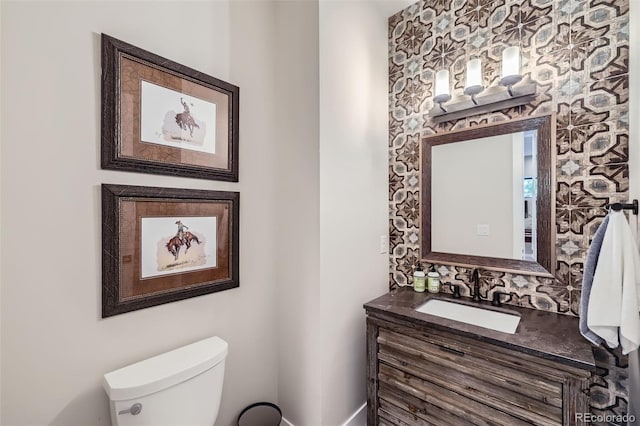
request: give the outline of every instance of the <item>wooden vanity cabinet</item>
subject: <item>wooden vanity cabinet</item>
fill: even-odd
[[[368,401],[368,425],[502,425],[506,426],[529,425],[570,425],[587,424],[576,418],[576,413],[589,413],[588,387],[590,371],[522,352],[470,337],[463,336],[427,325],[420,325],[380,313],[367,312]]]

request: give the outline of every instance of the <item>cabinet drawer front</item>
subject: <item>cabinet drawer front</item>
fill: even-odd
[[[381,371],[387,371],[387,366],[409,378],[419,380],[424,385],[430,385],[453,392],[458,395],[465,401],[472,400],[488,407],[521,419],[531,424],[562,424],[562,383],[550,381],[523,370],[514,370],[478,356],[472,351],[462,352],[458,346],[450,347],[450,341],[445,346],[423,341],[380,328],[378,339],[379,350],[378,358],[381,363]]]
[[[425,426],[429,426],[436,423],[431,423],[399,407],[381,399],[378,411],[378,414],[381,419],[384,419],[391,424],[396,425]]]
[[[420,420],[436,426],[455,426],[469,423],[469,421],[457,416],[453,413],[402,391],[392,386],[381,382],[379,390],[379,405],[384,408],[387,412],[392,411],[386,407],[392,406],[409,414]]]
[[[494,344],[434,328],[410,328],[402,325],[398,325],[384,321],[371,320],[383,329],[437,345],[445,346],[461,352],[472,352],[477,356],[503,366],[528,372],[536,376],[562,382],[568,377],[579,378],[590,378],[590,371],[571,366],[530,354],[519,352]]]
[[[417,358],[417,362],[426,364],[436,363],[448,367],[468,375],[478,377],[515,392],[522,393],[538,400],[557,407],[562,407],[562,385],[564,379],[551,380],[535,374],[536,368],[530,368],[530,364],[523,365],[515,356],[511,356],[512,360],[505,365],[506,358],[500,354],[490,357],[477,353],[474,348],[469,347],[463,348],[455,346],[455,342],[443,342],[439,344],[421,340],[384,329],[379,329],[378,344],[387,351],[394,351]]]
[[[449,413],[463,421],[454,424],[465,423],[480,426],[524,426],[536,423],[527,422],[512,416],[504,412],[466,397],[451,390],[433,383],[416,377],[381,363],[379,375],[380,384],[396,390],[413,396],[418,399]],[[552,425],[560,425],[556,422],[537,423],[551,426]],[[385,395],[380,395],[378,400],[385,400]],[[430,410],[426,407],[427,416]],[[417,409],[416,415],[421,412]]]

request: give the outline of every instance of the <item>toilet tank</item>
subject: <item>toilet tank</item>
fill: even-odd
[[[110,399],[112,426],[212,426],[217,416],[221,398],[225,360],[228,350],[228,344],[218,337],[212,337],[130,365],[104,375],[103,385]]]

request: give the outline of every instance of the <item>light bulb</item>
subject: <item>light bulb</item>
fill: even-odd
[[[502,54],[501,75],[500,84],[504,86],[510,86],[517,83],[522,79],[522,75],[520,73],[520,52],[519,47],[515,46],[505,48]]]
[[[446,102],[452,98],[449,92],[449,70],[445,69],[437,71],[435,78],[435,92],[434,101],[437,103],[442,103]]]
[[[470,60],[467,64],[466,73],[466,83],[464,93],[472,96],[479,93],[483,90],[481,60],[478,58]]]

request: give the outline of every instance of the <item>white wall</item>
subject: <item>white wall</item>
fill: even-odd
[[[81,426],[110,424],[106,396],[101,387],[101,376],[109,370],[211,335],[219,335],[230,343],[219,425],[231,425],[241,408],[256,400],[277,400],[276,285],[276,212],[283,207],[276,199],[277,142],[274,111],[287,95],[275,92],[276,56],[274,7],[268,2],[1,2],[2,66],[1,70],[2,138],[1,179],[2,255],[2,425],[38,425]],[[99,164],[100,148],[100,31],[241,86],[240,184],[101,170]],[[100,183],[110,183],[241,191],[240,288],[124,314],[104,320],[100,319],[101,291]]]
[[[630,36],[629,79],[629,154],[629,200],[640,199],[640,120],[635,119],[640,113],[640,66],[640,28],[636,25],[630,25]],[[629,356],[629,414],[640,415],[640,364],[638,360],[640,356],[637,352]],[[635,23],[640,21],[640,0],[629,0],[630,12],[629,21]],[[638,229],[639,216],[630,215],[630,224],[636,235],[636,241],[640,240]]]
[[[297,426],[320,424],[321,377],[319,335],[324,324],[319,320],[320,284],[319,159],[318,98],[318,2],[312,0],[303,2],[282,1],[277,3],[276,12],[279,73],[276,82],[278,96],[288,96],[288,103],[277,114],[277,126],[281,140],[277,154],[278,160],[277,178],[279,207],[277,220],[277,259],[279,351],[278,356],[278,384],[279,404],[288,420]]]
[[[639,116],[640,112],[640,30],[637,25],[630,25],[630,49],[629,68],[631,71],[629,75],[629,128],[630,132],[629,145],[629,200],[640,199],[640,120],[633,119]],[[629,0],[630,10],[629,22],[638,22],[640,19],[640,0]],[[640,217],[632,215],[631,225],[635,228]],[[640,238],[637,232],[637,238]]]
[[[366,401],[365,358],[365,317],[362,304],[388,291],[388,254],[380,254],[380,236],[388,234],[388,128],[387,71],[388,63],[387,14],[373,2],[344,2],[320,1],[320,254],[322,355],[322,420],[321,425],[340,425]],[[399,10],[404,6],[395,2]]]
[[[2,120],[0,118],[0,189],[2,186],[2,143],[1,145],[3,131]],[[3,44],[2,41],[2,31],[0,31],[0,83],[2,80],[2,64],[3,60],[2,49]],[[2,368],[0,368],[0,423],[2,418],[2,385],[1,387],[2,379]],[[2,246],[0,243],[0,285],[1,287],[2,267]],[[2,317],[2,293],[0,289],[0,322]],[[2,223],[2,198],[0,195],[0,223]],[[1,30],[2,16],[2,8],[0,5],[0,28]],[[0,117],[2,117],[2,112],[3,108],[2,103],[0,100]],[[0,343],[2,340],[2,331],[0,325]],[[2,228],[0,225],[0,242],[2,237]],[[0,349],[0,367],[2,362],[2,354]]]
[[[439,252],[507,258],[513,258],[513,159],[512,150],[513,142],[511,134],[435,146],[432,150],[432,223],[449,224],[443,227],[432,229],[432,250]],[[489,225],[489,236],[477,236],[478,224]]]

